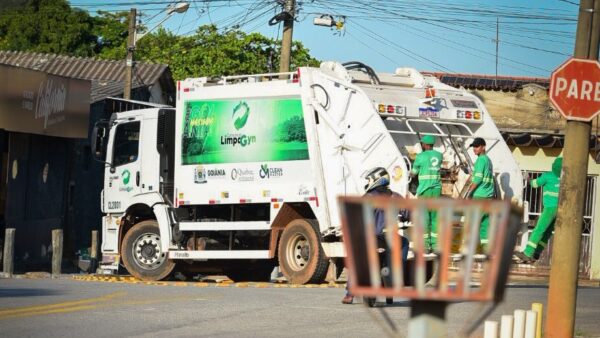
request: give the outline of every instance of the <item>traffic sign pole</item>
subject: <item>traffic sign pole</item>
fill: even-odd
[[[548,309],[545,334],[548,338],[574,337],[576,302],[584,201],[588,164],[591,122],[576,120],[568,120],[566,128],[563,165],[558,209],[554,239],[548,298]],[[600,0],[581,0],[574,54],[574,58],[598,60],[598,33],[600,29]]]

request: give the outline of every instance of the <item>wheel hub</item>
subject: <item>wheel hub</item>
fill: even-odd
[[[152,233],[147,233],[141,235],[136,239],[132,248],[135,263],[143,269],[150,270],[158,268],[166,259],[166,255],[161,251],[160,244],[160,236]]]
[[[294,270],[299,271],[304,269],[308,265],[310,258],[310,245],[307,239],[304,235],[300,234],[296,234],[294,238],[290,242],[291,244],[288,251],[290,260],[289,261],[290,265]]]

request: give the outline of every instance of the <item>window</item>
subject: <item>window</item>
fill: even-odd
[[[113,163],[112,161],[113,166],[118,166],[134,162],[137,160],[139,151],[139,140],[140,122],[132,122],[119,125],[118,124],[114,140]]]

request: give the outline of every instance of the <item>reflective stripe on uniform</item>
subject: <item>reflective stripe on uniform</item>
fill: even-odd
[[[490,241],[487,239],[482,239],[479,241],[483,244],[486,244]]]
[[[547,195],[555,197],[558,197],[559,195],[559,193],[557,192],[545,191],[544,190],[543,195]]]
[[[439,174],[437,175],[420,175],[418,176],[419,180],[432,179],[440,179],[440,175]]]

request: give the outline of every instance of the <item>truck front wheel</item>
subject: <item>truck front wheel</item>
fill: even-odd
[[[170,275],[175,267],[175,263],[169,259],[167,253],[162,251],[160,245],[161,241],[159,231],[158,223],[154,220],[147,220],[136,224],[127,232],[123,239],[122,252],[123,264],[130,274],[139,279],[156,281],[161,280]]]
[[[289,223],[285,228],[279,242],[278,253],[280,270],[290,283],[294,284],[321,283],[326,276],[329,262],[321,246],[320,240],[320,236],[316,222],[302,219],[297,219]]]

